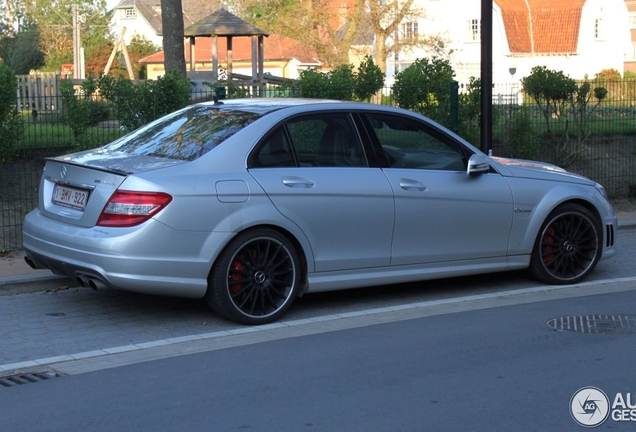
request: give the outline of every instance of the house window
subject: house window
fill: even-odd
[[[124,8],[126,9],[121,9],[119,10],[119,14],[121,19],[136,19],[137,15],[137,13],[136,9],[132,8]]]
[[[605,19],[603,18],[597,18],[595,19],[594,30],[594,38],[597,40],[601,40],[605,39]]]
[[[461,92],[465,91],[463,90],[470,81],[470,77],[480,77],[481,71],[481,63],[467,63],[459,62],[456,67],[456,75],[454,79],[460,83]]]
[[[396,62],[395,67],[395,73],[400,73],[404,71],[406,69],[413,64],[413,62],[403,61],[401,62]]]
[[[632,61],[636,60],[636,43],[632,42],[631,46],[631,50],[626,56],[626,60],[628,61]]]
[[[407,40],[410,40],[417,39],[418,35],[418,23],[416,22],[407,22],[402,25],[402,30],[403,38]]]
[[[470,42],[476,42],[480,41],[481,37],[480,38],[481,23],[479,19],[472,19],[467,21],[467,40]]]

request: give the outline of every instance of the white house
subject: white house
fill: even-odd
[[[138,35],[148,40],[161,48],[163,35],[160,0],[122,0],[114,6],[110,23],[111,27],[111,33],[115,39],[119,39],[122,29],[126,28],[124,35],[124,41],[128,44],[134,36]],[[192,0],[182,0],[184,28],[207,16],[220,7],[220,1]]]
[[[533,66],[545,66],[550,69],[558,70],[575,79],[590,78],[604,69],[614,69],[623,73],[625,56],[630,48],[630,37],[627,8],[623,0],[493,0],[493,83],[513,83],[528,75]],[[480,77],[481,42],[481,2],[476,0],[416,0],[417,6],[425,11],[424,18],[402,22],[400,37],[407,37],[416,34],[439,34],[445,38],[453,51],[450,59],[460,83],[467,83],[470,76]],[[416,50],[390,59],[387,65],[387,84],[392,84],[395,71],[399,72],[418,58],[432,56],[424,50]]]
[[[631,34],[630,49],[625,59],[625,72],[636,73],[636,0],[624,0],[628,10],[628,17],[630,29]]]
[[[533,66],[542,66],[561,71],[574,79],[591,78],[604,69],[614,69],[622,73],[631,48],[630,25],[627,0],[493,0],[493,83],[518,83],[521,78],[528,75]],[[398,33],[400,38],[439,34],[447,40],[452,53],[450,59],[460,83],[466,84],[471,76],[479,77],[481,60],[481,2],[477,0],[415,0],[414,8],[426,11],[418,17],[404,20]],[[121,0],[114,8],[111,22],[113,35],[119,35],[122,27],[126,27],[125,39],[127,44],[136,33],[161,47],[162,32],[159,0]],[[220,1],[182,0],[185,27],[208,16],[219,7]],[[386,85],[393,85],[395,73],[401,71],[418,58],[429,57],[433,54],[419,48],[410,52],[402,52],[388,59]],[[334,7],[339,7],[339,2],[333,1]]]

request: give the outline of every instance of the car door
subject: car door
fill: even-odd
[[[266,137],[256,148],[249,161],[250,172],[263,188],[281,214],[297,224],[309,240],[315,260],[315,271],[332,271],[383,266],[389,266],[394,215],[393,193],[390,185],[381,169],[368,166],[363,146],[351,116],[348,112],[308,115],[290,120]]]
[[[513,202],[511,190],[506,180],[494,171],[470,177],[466,172],[467,158],[473,153],[449,135],[427,123],[413,118],[381,113],[369,113],[365,116],[386,156],[388,166],[383,170],[392,186],[395,196],[396,216],[391,258],[391,265],[402,265],[478,259],[504,256],[507,252],[513,212]]]

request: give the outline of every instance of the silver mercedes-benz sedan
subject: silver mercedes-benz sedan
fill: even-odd
[[[81,286],[106,287],[143,293],[204,298],[219,316],[245,324],[263,324],[280,318],[296,297],[305,293],[528,268],[539,281],[552,284],[574,284],[588,276],[599,260],[615,255],[616,216],[601,184],[544,163],[489,157],[447,129],[418,114],[398,108],[359,103],[291,99],[246,99],[193,105],[172,113],[101,148],[47,159],[39,190],[39,206],[26,216],[23,235],[26,258],[30,265],[74,278]]]

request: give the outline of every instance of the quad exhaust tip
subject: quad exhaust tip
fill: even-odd
[[[78,283],[81,287],[89,287],[95,290],[99,289],[106,288],[105,284],[99,280],[85,275],[77,275],[76,279]]]

